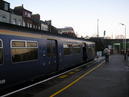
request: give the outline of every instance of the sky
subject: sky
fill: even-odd
[[[98,21],[99,27],[99,36],[102,37],[105,35],[103,35],[104,29],[106,32],[106,36],[109,37],[114,38],[118,35],[124,35],[125,37],[125,26],[123,26],[119,23],[122,23],[126,25],[126,37],[129,38],[129,0],[5,0],[11,3],[11,8],[24,4],[24,8],[29,10],[33,12],[33,14],[35,14],[39,13],[41,17],[42,20],[52,20],[52,25],[53,25],[58,28],[69,27],[73,27],[75,32],[78,36],[83,36],[83,37],[87,36],[92,37],[97,35],[97,19],[99,19],[99,23]]]

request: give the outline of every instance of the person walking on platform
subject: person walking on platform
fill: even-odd
[[[110,50],[107,48],[105,48],[104,51],[105,61],[108,62],[109,62],[109,60]]]

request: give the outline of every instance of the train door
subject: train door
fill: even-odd
[[[58,48],[57,50],[57,41],[55,40],[48,40],[47,45],[47,55],[48,65],[48,69],[49,71],[47,72],[53,72],[57,70],[58,63],[57,58],[58,58],[57,55],[58,55],[57,52]]]
[[[87,57],[86,48],[86,43],[84,43],[83,46],[83,61],[87,61]]]

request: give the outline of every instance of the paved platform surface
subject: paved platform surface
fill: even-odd
[[[90,70],[84,67],[84,69],[80,70],[78,69],[72,72],[70,72],[55,79],[51,80],[36,87],[28,90],[26,90],[18,94],[10,96],[13,97],[129,97],[129,68],[127,64],[129,62],[125,62],[122,55],[113,55],[111,56],[110,57],[110,61],[111,62],[102,64],[100,67],[93,66]],[[88,72],[91,71],[93,72]]]
[[[93,72],[87,76],[83,78],[78,82],[69,88],[54,97],[129,97],[129,69],[126,63],[123,59],[123,56],[119,55],[112,55],[110,58],[110,62],[103,65],[98,69]]]

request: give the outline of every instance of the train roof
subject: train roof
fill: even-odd
[[[68,41],[70,40],[71,42],[71,40],[76,41],[81,41],[82,42],[83,41],[87,43],[88,44],[94,44],[94,42],[92,42],[86,39],[73,37],[70,37],[56,33],[54,33],[47,31],[43,31],[30,28],[19,26],[11,24],[5,23],[0,22],[0,35],[1,33],[4,34],[11,34],[11,32],[13,36],[14,35],[20,34],[18,35],[22,34],[22,36],[32,36],[40,38],[40,37],[43,38],[54,39],[52,38],[56,39],[59,38],[64,40],[64,39]]]

